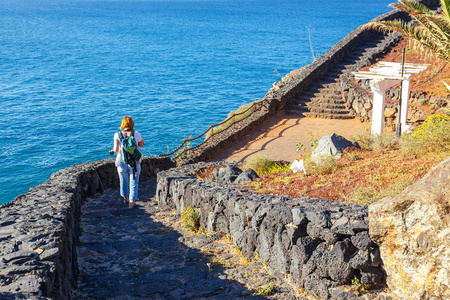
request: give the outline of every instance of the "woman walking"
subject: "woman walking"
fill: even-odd
[[[135,162],[135,166],[125,163],[126,154],[122,142],[124,139],[131,140],[133,136],[136,143],[136,147],[135,151],[139,151],[141,153],[140,147],[144,147],[144,142],[139,132],[134,130],[134,123],[132,118],[128,116],[125,116],[122,121],[121,125],[119,128],[121,131],[115,133],[114,138],[114,147],[112,152],[117,154],[115,165],[116,165],[118,171],[120,182],[120,194],[123,198],[125,203],[129,208],[133,208],[138,197],[138,189],[139,177],[141,169],[141,159]]]

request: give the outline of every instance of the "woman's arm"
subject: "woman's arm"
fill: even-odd
[[[120,149],[120,144],[119,139],[118,141],[115,137],[114,139],[114,146],[113,151],[115,154],[119,153]]]
[[[138,142],[138,146],[141,147],[143,147],[145,143],[144,142],[143,140],[142,140]]]

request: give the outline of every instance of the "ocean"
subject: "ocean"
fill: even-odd
[[[156,155],[172,151],[186,138],[204,132],[209,126],[225,119],[228,113],[242,105],[263,97],[276,81],[291,71],[309,64],[357,27],[390,10],[388,5],[392,0],[331,0],[325,1],[309,0],[29,0],[1,0],[0,5],[0,135],[2,139],[0,145],[0,204],[12,201],[16,196],[45,181],[54,172],[78,163],[99,160],[109,157],[108,150],[112,148],[113,136],[125,115],[131,115],[146,144],[143,149],[144,155]]]

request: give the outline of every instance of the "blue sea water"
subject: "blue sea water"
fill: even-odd
[[[355,28],[390,10],[388,6],[393,0],[327,0],[89,0],[1,0],[0,5],[0,138],[0,204],[8,202],[31,187],[43,182],[55,171],[82,162],[99,160],[109,157],[108,150],[112,147],[113,137],[124,115],[132,116],[146,143],[144,155],[155,155],[171,151],[179,145],[183,138],[200,134],[212,124],[222,121],[228,113],[241,105],[263,97],[275,81],[281,80],[275,69],[282,75],[311,63],[313,56],[318,57]]]

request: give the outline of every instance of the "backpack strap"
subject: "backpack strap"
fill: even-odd
[[[122,132],[123,131],[118,131],[118,135],[120,140],[122,141],[125,137]],[[134,131],[131,131],[131,135],[129,135],[134,137]]]
[[[124,137],[121,131],[118,131],[118,136],[120,141],[121,141],[125,138]]]

